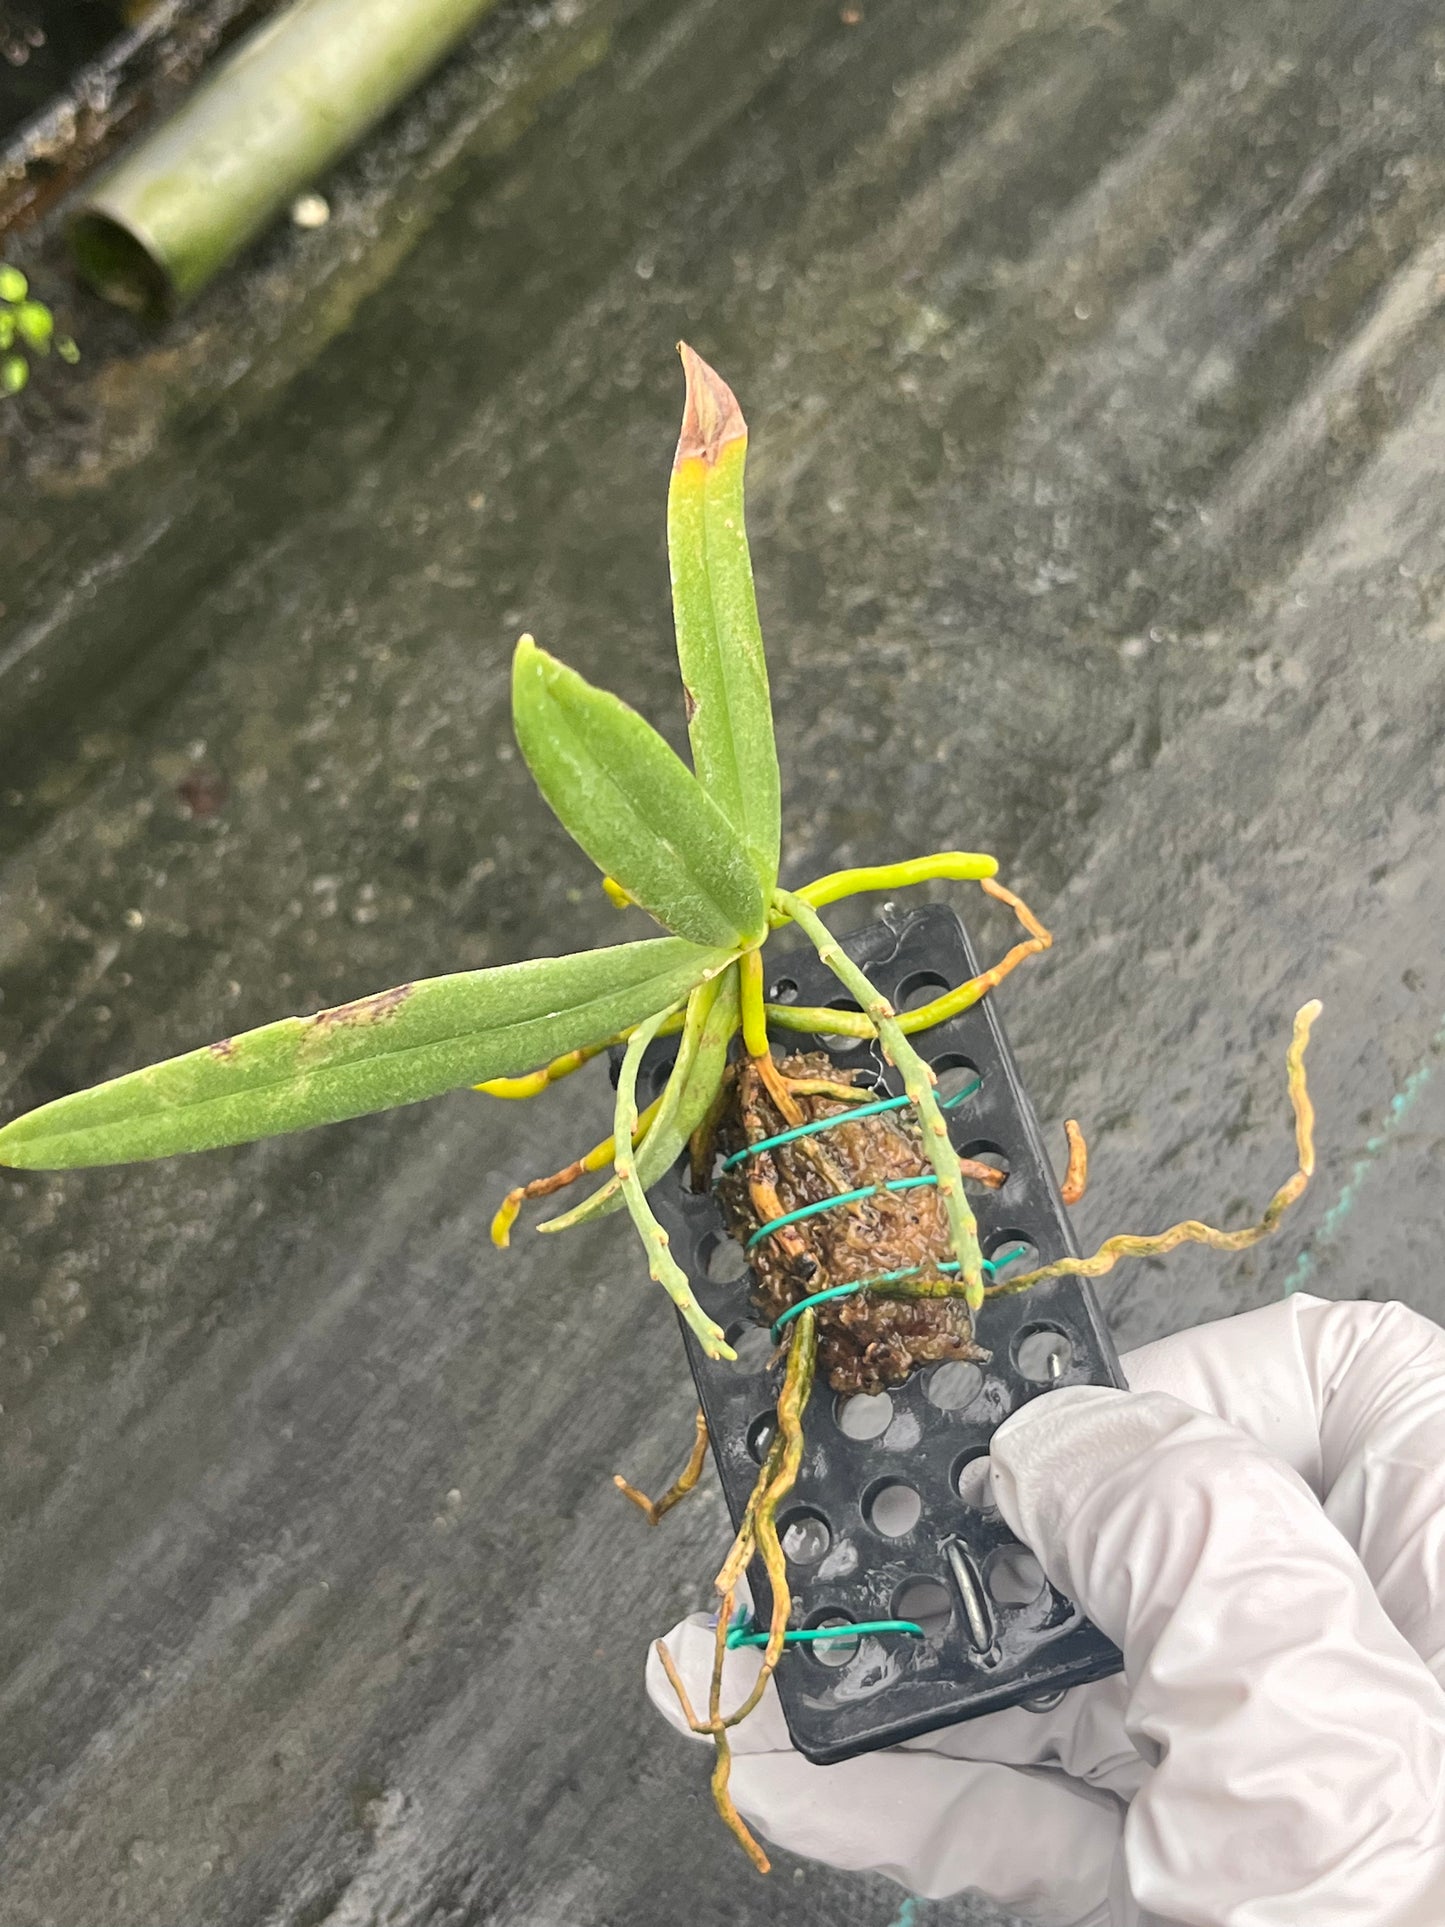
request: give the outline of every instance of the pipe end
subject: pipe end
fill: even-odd
[[[137,234],[103,211],[92,207],[79,212],[70,224],[69,237],[73,258],[82,277],[95,292],[115,305],[139,315],[157,315],[171,306],[174,291],[162,266]]]

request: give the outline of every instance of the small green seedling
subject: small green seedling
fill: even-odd
[[[308,1017],[290,1017],[51,1102],[0,1129],[0,1164],[55,1169],[118,1163],[228,1146],[400,1106],[470,1085],[501,1099],[530,1098],[612,1046],[624,1046],[612,1136],[558,1172],[513,1191],[493,1220],[493,1240],[504,1246],[524,1201],[611,1169],[587,1201],[539,1228],[551,1233],[625,1207],[640,1234],[650,1268],[711,1358],[735,1355],[672,1256],[646,1194],[717,1119],[738,1040],[781,1115],[796,1124],[804,1085],[773,1062],[769,1038],[779,1031],[876,1039],[903,1079],[946,1215],[953,1274],[931,1289],[961,1296],[975,1313],[991,1292],[1020,1291],[1063,1272],[1099,1276],[1123,1256],[1150,1256],[1191,1240],[1234,1252],[1267,1235],[1314,1168],[1303,1053],[1317,1003],[1299,1012],[1288,1058],[1299,1166],[1255,1225],[1225,1233],[1190,1220],[1154,1237],[1113,1237],[1091,1259],[1068,1259],[993,1285],[930,1069],[909,1039],[973,1005],[1051,938],[1019,899],[997,882],[994,857],[957,850],[829,874],[793,891],[779,886],[780,786],[769,691],[742,508],[747,429],[733,392],[685,345],[686,399],[669,492],[667,528],[677,646],[693,768],[637,712],[522,637],[513,656],[513,721],[522,752],[547,803],[598,868],[613,900],[642,907],[669,934],[646,941],[411,982]],[[709,1708],[696,1715],[665,1648],[660,1655],[693,1727],[716,1741],[715,1800],[757,1866],[768,1865],[727,1794],[729,1730],[756,1705],[782,1652],[791,1600],[774,1518],[797,1473],[818,1341],[813,1309],[789,1323],[777,1427],[750,1505],[719,1578],[719,1631]],[[846,896],[937,881],[973,881],[1016,913],[1026,934],[995,967],[920,1008],[897,1013],[833,938],[819,912]],[[754,1555],[769,1571],[773,1606],[762,1670],[744,1705],[721,1711],[722,1667],[737,1589]],[[858,1006],[855,1010],[767,1003],[762,951],[772,931],[793,923]],[[639,1115],[635,1088],[647,1045],[666,1031],[682,1032],[664,1092]],[[693,1454],[677,1484],[654,1504],[621,1483],[655,1522],[699,1478],[708,1439],[700,1422]],[[21,335],[26,289],[14,270],[0,270],[0,292]],[[1067,1199],[1082,1189],[1083,1143],[1072,1128]]]
[[[59,358],[71,364],[79,360],[79,349],[71,337],[56,334],[53,313],[47,305],[31,297],[27,277],[15,266],[0,261],[0,396],[16,395],[29,384],[32,357],[47,357],[53,349]]]

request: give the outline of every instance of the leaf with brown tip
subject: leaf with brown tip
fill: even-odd
[[[668,498],[668,543],[677,645],[696,774],[741,837],[767,897],[777,882],[780,840],[780,783],[764,646],[758,617],[745,524],[743,491],[748,429],[732,389],[690,346],[679,344],[686,380],[685,408]]]

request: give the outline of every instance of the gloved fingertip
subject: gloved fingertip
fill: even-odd
[[[676,1730],[691,1737],[706,1738],[693,1732],[657,1646],[664,1644],[698,1721],[706,1720],[716,1647],[716,1620],[709,1614],[697,1613],[682,1621],[647,1653],[645,1681],[650,1700]],[[792,1750],[775,1690],[770,1686],[756,1710],[733,1733],[733,1750],[739,1754]],[[762,1656],[757,1647],[740,1647],[727,1652],[723,1674],[722,1709],[725,1714],[742,1704],[755,1686]]]

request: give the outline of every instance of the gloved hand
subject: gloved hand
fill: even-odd
[[[772,1842],[841,1868],[879,1870],[928,1898],[976,1889],[1026,1920],[1066,1927],[1445,1927],[1445,1332],[1400,1304],[1329,1303],[1302,1296],[1144,1347],[1123,1360],[1132,1392],[1066,1387],[1029,1403],[997,1432],[991,1452],[996,1503],[1048,1573],[1124,1651],[1124,1675],[1068,1693],[1052,1712],[994,1714],[835,1767],[813,1767],[791,1749],[774,1691],[734,1736],[733,1794],[744,1818]],[[714,1638],[701,1614],[668,1636],[695,1702],[704,1701]],[[736,1704],[757,1674],[756,1648],[730,1653],[724,1704]],[[684,1732],[674,1696],[654,1655],[647,1684],[656,1706]]]

